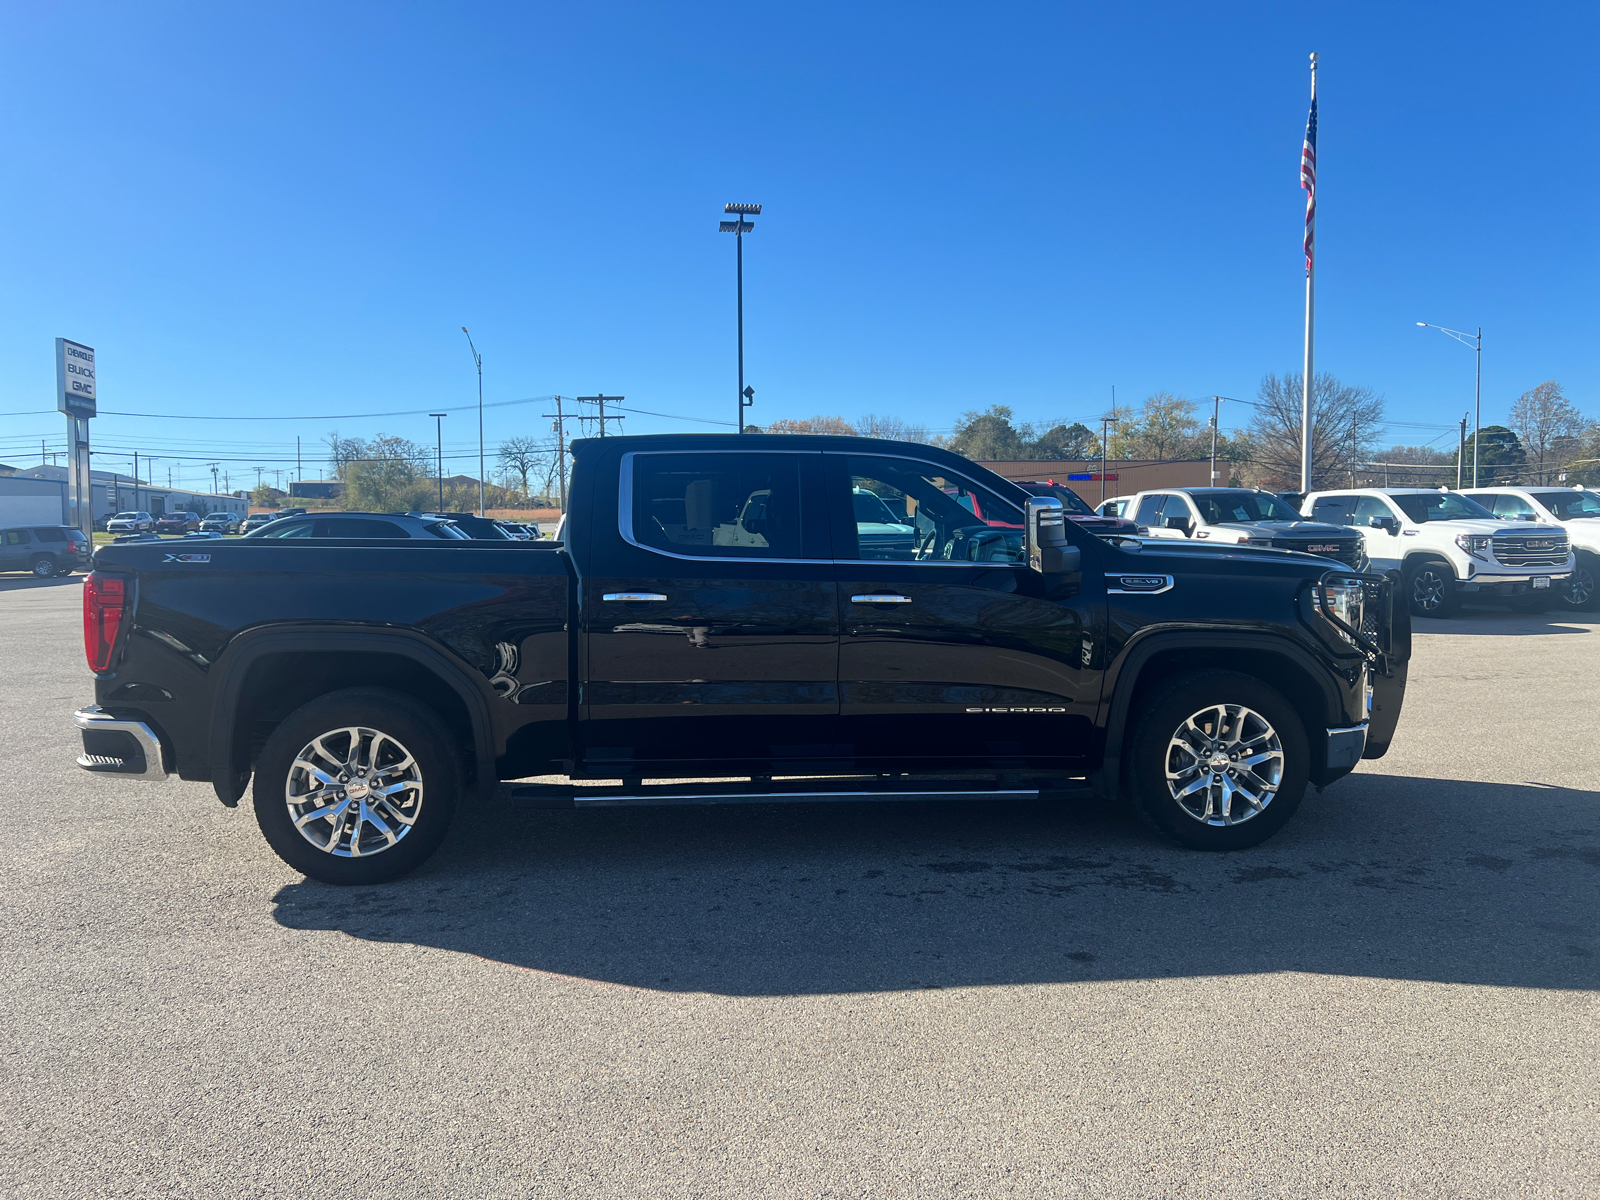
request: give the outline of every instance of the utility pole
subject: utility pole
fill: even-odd
[[[1475,382],[1474,439],[1473,488],[1479,487],[1479,471],[1481,432],[1481,364],[1482,330],[1480,326],[1475,335],[1425,322],[1418,321],[1416,326],[1434,329],[1475,350]]]
[[[1465,441],[1467,421],[1467,416],[1465,413],[1459,424],[1457,479],[1457,491],[1463,487],[1463,480],[1465,449]]]
[[[136,449],[134,452],[133,473],[134,479],[134,511],[140,511],[139,502],[139,485],[140,481],[139,462],[139,453]]]
[[[566,444],[564,422],[567,417],[563,410],[563,397],[556,395],[555,400],[557,412],[553,414],[549,413],[541,414],[548,418],[554,418],[555,427],[558,437],[558,479],[563,515],[567,510],[567,494],[565,464]]]
[[[210,463],[209,468],[213,476],[213,494],[217,494],[218,490],[217,477],[219,464],[215,463]]]
[[[608,399],[614,404],[626,398],[625,396],[608,396],[601,394],[596,396],[575,398],[579,403],[593,403],[598,405],[598,416],[577,415],[576,419],[583,421],[598,421],[600,438],[606,436],[605,424],[608,420],[620,422],[626,418],[622,415],[610,416],[605,415],[605,404]]]
[[[479,501],[479,517],[485,517],[484,478],[486,472],[485,461],[483,414],[482,356],[476,350],[467,327],[463,326],[462,331],[468,338],[469,346],[474,359],[478,377],[478,413],[480,464],[478,483]]]
[[[298,434],[296,438],[297,454],[296,481],[303,481],[303,476],[301,452],[301,438]]]
[[[431,413],[430,416],[436,419],[436,429],[437,463],[436,472],[438,480],[438,509],[439,513],[444,513],[443,490],[442,455],[442,419],[448,414],[442,413]]]
[[[1210,486],[1217,487],[1217,470],[1216,463],[1217,457],[1220,405],[1226,398],[1214,394],[1214,412],[1210,422],[1211,430],[1210,474],[1209,476]]]

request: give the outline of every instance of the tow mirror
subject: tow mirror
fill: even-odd
[[[1028,498],[1026,510],[1027,563],[1031,568],[1045,575],[1076,574],[1081,568],[1081,552],[1068,542],[1065,532],[1065,510],[1060,500],[1054,497],[1035,497]]]

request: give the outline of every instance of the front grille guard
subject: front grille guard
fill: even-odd
[[[1333,569],[1322,574],[1312,594],[1315,607],[1334,627],[1347,635],[1376,671],[1387,675],[1387,659],[1393,648],[1373,639],[1362,629],[1356,629],[1335,614],[1327,601],[1325,589],[1329,584],[1359,581],[1363,587],[1363,625],[1367,624],[1366,615],[1379,606],[1383,616],[1375,632],[1386,642],[1392,642],[1394,590],[1394,581],[1385,575]]]

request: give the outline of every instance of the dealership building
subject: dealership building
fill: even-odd
[[[96,522],[102,524],[107,516],[126,511],[145,511],[157,516],[169,512],[186,511],[204,514],[221,511],[246,516],[249,504],[245,493],[217,494],[176,487],[155,485],[118,473],[96,470],[91,472],[92,510]],[[14,468],[11,475],[0,475],[0,524],[70,524],[67,495],[69,471],[65,466],[48,464],[32,467]]]

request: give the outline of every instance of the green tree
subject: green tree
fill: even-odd
[[[1099,453],[1099,441],[1095,433],[1078,421],[1069,425],[1057,424],[1038,436],[1028,447],[1028,457],[1042,460],[1077,461],[1097,458]]]
[[[263,482],[257,485],[250,493],[250,503],[257,507],[277,508],[281,506],[280,499],[271,486]]]
[[[1477,447],[1478,485],[1485,486],[1515,483],[1521,479],[1527,467],[1527,456],[1516,433],[1510,428],[1500,425],[1482,426],[1481,435],[1469,434],[1466,439],[1463,459],[1463,479],[1470,485],[1473,479],[1474,452]],[[1452,470],[1457,460],[1457,455],[1452,453],[1449,460]]]
[[[436,485],[428,478],[428,450],[402,437],[379,434],[365,445],[365,455],[345,464],[345,500],[347,508],[363,511],[406,511],[426,508],[436,501]]]
[[[1209,429],[1205,435],[1203,449],[1200,444],[1201,424],[1195,415],[1196,406],[1192,400],[1163,392],[1148,397],[1136,419],[1132,421],[1124,434],[1130,457],[1163,460],[1198,457],[1202,453],[1209,455]]]
[[[970,459],[982,461],[1003,461],[1031,458],[1026,446],[1032,431],[1025,425],[1021,431],[1012,425],[1013,409],[1004,405],[991,405],[986,411],[966,411],[958,419],[948,443],[949,449]]]

